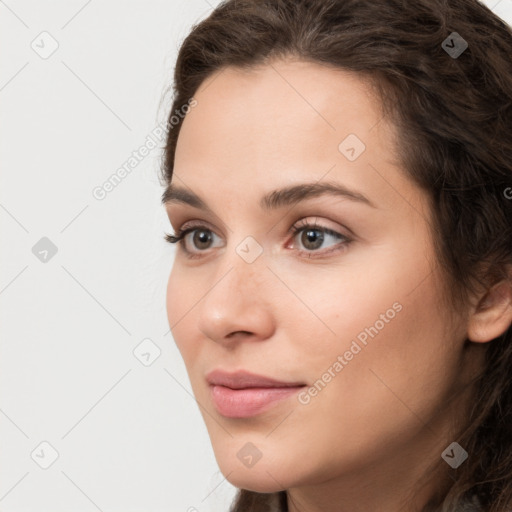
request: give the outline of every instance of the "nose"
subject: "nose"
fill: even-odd
[[[275,306],[270,284],[273,275],[266,267],[262,258],[251,263],[245,262],[233,249],[233,254],[225,257],[223,264],[219,266],[211,282],[209,290],[198,306],[198,328],[207,337],[214,341],[227,347],[231,346],[242,340],[262,340],[270,338],[275,330]]]

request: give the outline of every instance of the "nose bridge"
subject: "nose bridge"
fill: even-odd
[[[266,337],[273,323],[264,285],[266,267],[263,248],[257,241],[243,239],[240,243],[227,247],[225,252],[220,259],[214,278],[199,307],[199,329],[210,338],[216,341],[226,340],[231,333],[241,331],[257,334],[258,337]]]
[[[257,291],[262,291],[263,279],[263,275],[266,270],[263,246],[252,237],[248,236],[236,245],[227,246],[225,254],[221,257],[223,263],[219,266],[215,281],[217,284],[215,288],[219,287],[218,291],[222,294],[227,293],[232,293],[237,300],[242,300],[246,294],[250,297],[256,298],[258,294]]]

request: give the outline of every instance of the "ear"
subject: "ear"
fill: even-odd
[[[492,340],[500,336],[509,328],[512,323],[512,276],[495,284],[481,296],[469,317],[467,337],[470,341],[484,343]]]

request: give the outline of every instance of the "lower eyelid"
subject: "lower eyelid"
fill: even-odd
[[[297,248],[294,249],[300,254],[304,254],[308,255],[308,258],[319,258],[330,255],[332,253],[343,251],[349,246],[352,241],[353,240],[341,234],[335,236],[338,240],[337,243],[331,245],[326,248],[315,250],[309,250]]]
[[[342,240],[338,243],[327,248],[323,250],[309,251],[301,249],[297,249],[297,253],[304,255],[307,255],[307,259],[313,259],[317,258],[319,259],[327,257],[333,253],[344,252],[348,247],[352,241],[347,239],[348,240]]]

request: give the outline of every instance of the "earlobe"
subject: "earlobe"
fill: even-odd
[[[471,314],[468,321],[468,331],[467,336],[470,341],[484,343],[492,340],[503,334],[512,325],[512,277],[501,281],[493,286],[483,295]]]

